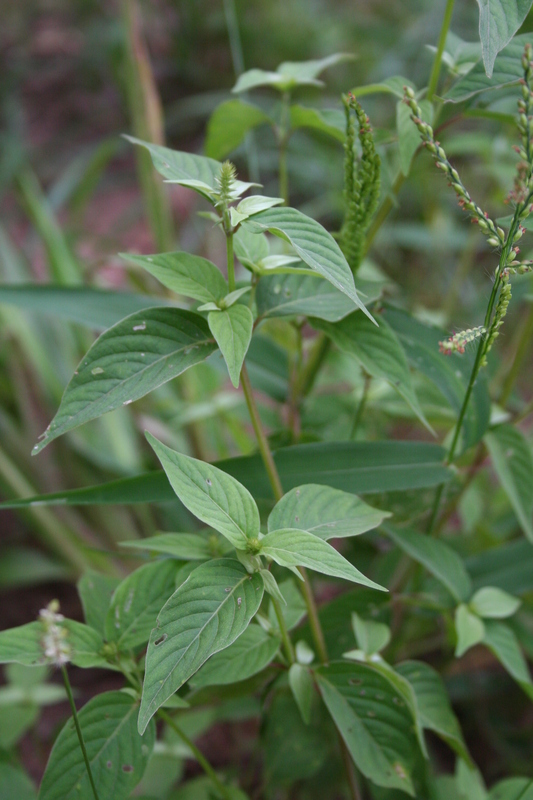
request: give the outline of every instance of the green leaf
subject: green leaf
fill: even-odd
[[[339,141],[344,143],[346,132],[346,121],[344,113],[339,109],[320,109],[293,104],[290,108],[290,125],[292,129],[305,128],[309,128],[331,136]]]
[[[261,539],[261,554],[268,556],[282,566],[291,567],[303,566],[324,574],[348,580],[382,591],[388,590],[367,578],[329,544],[311,533],[295,529],[286,529],[270,532]]]
[[[246,215],[246,217],[251,216],[280,204],[284,202],[283,198],[269,197],[258,195],[252,195],[241,200],[236,209],[239,214]]]
[[[455,652],[455,656],[459,658],[469,649],[483,640],[485,633],[485,627],[483,621],[476,615],[471,612],[465,604],[460,604],[457,608],[455,614],[455,626],[457,637],[457,643]]]
[[[410,683],[415,693],[419,716],[423,727],[434,732],[441,738],[462,758],[471,764],[471,759],[457,719],[452,710],[442,678],[437,671],[424,662],[410,661],[405,661],[395,667],[396,671]]]
[[[521,650],[517,639],[514,633],[508,625],[502,622],[491,620],[484,622],[484,633],[483,642],[491,651],[510,675],[521,687],[528,696],[533,700],[533,682],[530,675],[527,663]]]
[[[509,424],[504,424],[492,429],[484,438],[496,473],[506,493],[524,532],[533,543],[533,457],[529,445],[524,437],[517,428]]]
[[[257,286],[256,297],[258,315],[263,318],[299,315],[310,316],[336,323],[354,311],[354,304],[352,300],[333,286],[327,281],[317,276],[291,274],[285,275],[279,274],[262,276]]]
[[[19,284],[15,285],[0,285],[0,304],[14,305],[23,309],[78,323],[96,330],[106,329],[115,324],[128,315],[139,312],[154,305],[154,298],[126,292],[118,292],[86,287],[69,287],[50,285]],[[164,300],[158,299],[163,304]]]
[[[406,528],[399,529],[386,525],[382,528],[387,536],[393,540],[405,553],[422,565],[445,586],[458,603],[470,597],[472,589],[471,581],[461,558],[453,549],[443,542]]]
[[[43,650],[42,641],[44,634],[43,624],[38,620],[27,624],[0,632],[0,663],[9,663],[13,662],[27,666],[38,666],[48,663]],[[93,628],[70,619],[65,619],[62,624],[68,631],[67,640],[72,649],[71,662],[76,665],[85,668],[93,666],[107,666],[107,662],[99,655],[103,645],[103,640]]]
[[[276,505],[268,518],[268,528],[269,532],[285,528],[291,528],[307,531],[325,540],[359,535],[379,526],[390,514],[370,507],[358,497],[352,494],[316,484],[308,484],[289,491]]]
[[[487,585],[496,586],[505,591],[521,594],[527,591],[533,591],[533,549],[529,541],[521,539],[505,543],[499,542],[494,546],[477,555],[471,556],[466,560],[468,570],[472,577],[475,588],[481,588]]]
[[[510,41],[524,21],[532,5],[532,0],[477,0],[480,10],[479,31],[482,48],[484,66],[488,78],[492,77],[496,56]]]
[[[472,598],[469,604],[472,611],[479,616],[485,618],[505,618],[513,615],[517,610],[522,602],[519,599],[496,587],[486,586],[478,590]]]
[[[313,680],[309,671],[306,667],[298,663],[293,663],[290,667],[288,674],[288,681],[295,701],[305,724],[310,724],[311,718],[311,711],[314,692]]]
[[[248,132],[261,124],[272,124],[272,119],[257,106],[235,99],[221,103],[215,110],[208,121],[204,148],[207,156],[216,159],[221,160],[242,144]]]
[[[508,778],[498,782],[491,790],[487,800],[533,800],[533,779],[522,777]]]
[[[367,657],[379,652],[387,646],[390,641],[391,635],[390,628],[385,624],[371,620],[365,619],[357,614],[356,612],[352,612],[352,625],[358,645]]]
[[[224,685],[236,683],[247,679],[259,673],[269,665],[279,649],[281,641],[279,637],[268,634],[259,625],[251,624],[235,642],[224,650],[212,656],[195,675],[191,682],[195,689],[213,685]]]
[[[324,70],[342,61],[351,60],[354,55],[338,53],[319,60],[312,60],[300,62],[285,62],[279,65],[275,72],[270,72],[259,69],[252,69],[240,75],[232,91],[238,93],[264,86],[270,86],[280,91],[290,91],[300,86],[310,85],[320,87],[325,84],[317,79]]]
[[[296,209],[290,208],[272,208],[254,216],[253,220],[249,220],[243,224],[251,230],[266,230],[290,243],[300,258],[310,267],[318,272],[333,285],[347,296],[372,319],[358,295],[356,290],[352,273],[348,264],[338,245],[330,234],[317,222]]]
[[[172,252],[145,256],[125,253],[120,254],[122,258],[145,269],[166,287],[175,293],[193,298],[201,302],[218,301],[226,295],[228,291],[227,283],[220,271],[212,262],[204,258],[184,252]]]
[[[245,549],[248,537],[257,537],[260,527],[260,519],[256,503],[249,491],[231,476],[212,465],[176,452],[161,443],[147,432],[147,439],[153,448],[165,471],[173,489],[185,506],[202,521],[219,531],[223,535],[238,549]]]
[[[356,97],[360,97],[371,94],[378,93],[389,93],[394,95],[400,99],[404,97],[404,87],[408,86],[416,91],[416,88],[412,82],[402,76],[394,76],[376,84],[369,84],[355,88],[351,91]]]
[[[83,575],[78,582],[77,587],[84,613],[85,620],[88,625],[93,628],[102,636],[105,634],[105,620],[113,593],[120,582],[118,578],[101,574],[93,570],[88,570]]]
[[[208,324],[225,360],[231,380],[236,389],[239,385],[241,369],[251,340],[253,328],[253,315],[249,308],[241,304],[234,304],[225,310],[219,311],[211,311],[208,315]]]
[[[364,776],[380,786],[400,789],[414,797],[414,791],[410,775],[417,748],[413,730],[413,720],[403,697],[382,674],[369,665],[357,663],[349,664],[342,663],[320,668],[316,673],[320,692],[325,703],[355,763]]]
[[[403,397],[428,430],[432,431],[420,408],[416,394],[412,384],[410,371],[404,351],[394,332],[382,319],[378,328],[359,313],[354,313],[334,324],[323,321],[312,320],[312,326],[325,332],[341,350],[354,356],[365,371],[373,377],[384,379]]]
[[[37,793],[31,780],[22,770],[11,765],[5,762],[0,762],[0,797],[4,800],[37,800]]]
[[[107,641],[114,642],[123,651],[131,649],[147,642],[159,611],[174,591],[177,566],[173,560],[168,559],[144,565],[139,568],[122,581],[115,591],[106,617],[105,630]]]
[[[245,630],[260,606],[263,594],[263,579],[256,573],[251,576],[237,560],[227,559],[218,559],[199,566],[175,592],[162,609],[157,619],[157,625],[152,632],[147,652],[142,702],[139,717],[139,731],[143,733],[148,723],[159,707],[191,677],[209,657],[231,645]]]
[[[293,578],[289,578],[280,582],[279,589],[282,599],[280,599],[282,615],[285,621],[286,626],[289,631],[296,627],[300,623],[307,613],[306,605],[301,593],[297,588]],[[269,608],[269,620],[274,628],[278,628],[279,624],[272,603]],[[268,585],[265,581],[265,589],[268,590]]]
[[[39,444],[32,451],[34,456],[57,437],[120,406],[129,404],[180,374],[188,368],[204,360],[216,349],[206,323],[199,315],[176,308],[154,308],[129,316],[101,335],[86,354],[65,390],[59,409]]]
[[[175,533],[163,533],[144,539],[139,539],[126,542],[120,542],[120,546],[136,549],[143,550],[154,553],[160,553],[172,556],[174,558],[187,561],[206,560],[212,555],[212,551],[209,541],[205,538],[197,534]]]
[[[141,779],[154,745],[155,735],[155,725],[151,725],[143,739],[136,732],[136,720],[138,705],[124,692],[105,692],[90,700],[78,713],[92,774],[101,797],[107,797],[119,800],[126,798]],[[69,720],[60,733],[53,747],[40,788],[39,800],[94,800],[85,765],[73,721]]]
[[[411,119],[411,110],[402,99],[397,105],[397,112],[396,119],[400,160],[400,168],[404,176],[408,175],[410,171],[412,161],[416,152],[421,145],[421,139],[417,128]],[[431,102],[427,100],[422,100],[419,104],[422,113],[421,117],[424,122],[432,123],[433,107]]]
[[[269,255],[269,246],[267,238],[264,234],[258,234],[246,229],[245,227],[240,227],[233,237],[235,255],[243,265],[249,268],[256,267],[263,259]]]

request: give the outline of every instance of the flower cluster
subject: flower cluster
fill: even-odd
[[[68,631],[62,624],[64,620],[64,616],[59,613],[59,602],[55,600],[49,603],[47,607],[39,612],[39,617],[44,629],[44,633],[41,642],[45,657],[48,661],[56,666],[62,666],[70,661],[71,653],[71,647],[67,641]]]
[[[483,326],[477,326],[479,327],[470,328],[455,334],[444,341],[439,342],[439,352],[446,355],[456,352],[463,354],[468,344],[485,335],[487,329]]]
[[[486,340],[481,366],[487,366],[487,361],[486,356],[491,350],[495,340],[499,335],[499,329],[503,324],[512,295],[511,286],[508,275],[504,272],[501,273],[501,280],[502,284],[493,320]]]

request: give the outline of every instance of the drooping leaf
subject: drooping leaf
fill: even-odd
[[[126,542],[121,542],[120,545],[124,547],[169,555],[177,559],[188,561],[205,560],[209,558],[212,554],[209,541],[204,537],[197,534],[175,533],[163,533],[139,540],[139,539]]]
[[[157,624],[151,634],[147,652],[143,693],[138,726],[142,734],[148,723],[159,707],[191,677],[209,657],[231,645],[245,630],[258,609],[263,595],[263,583],[259,573],[249,575],[239,561],[230,559],[217,559],[197,567],[166,603],[157,619]]]
[[[325,541],[306,531],[294,529],[285,529],[272,531],[261,539],[261,553],[271,558],[282,566],[291,567],[304,566],[327,575],[352,581],[382,591],[388,590],[367,578],[329,544]]]
[[[420,408],[412,382],[408,364],[404,351],[393,330],[382,319],[378,328],[362,315],[356,312],[333,324],[323,321],[312,320],[313,326],[325,332],[342,351],[353,355],[369,375],[386,380],[406,401],[427,428],[431,429]]]
[[[212,656],[195,675],[191,682],[195,689],[212,685],[224,685],[245,680],[260,672],[270,664],[280,647],[281,641],[278,636],[273,636],[264,631],[259,625],[251,624],[235,642],[224,650]]]
[[[65,390],[60,407],[41,441],[31,452],[35,455],[57,437],[120,406],[131,403],[208,357],[216,348],[206,323],[198,314],[175,308],[151,308],[126,318],[101,335],[86,354]]]
[[[496,56],[510,41],[525,19],[532,5],[532,0],[477,0],[480,11],[479,30],[482,47],[483,59],[486,74],[488,78],[492,77]]]
[[[359,535],[380,525],[390,514],[371,507],[352,494],[316,484],[308,484],[291,490],[276,505],[268,518],[268,530],[273,531],[285,528],[292,528],[308,531],[325,540]]]
[[[243,142],[248,132],[259,125],[266,124],[272,124],[271,118],[259,107],[237,99],[233,99],[222,103],[215,109],[208,122],[204,148],[207,156],[219,160],[224,159]]]
[[[485,633],[485,627],[483,622],[476,614],[472,613],[465,604],[460,604],[457,608],[455,614],[455,626],[457,637],[457,641],[455,653],[456,657],[460,657],[468,650],[483,640]]]
[[[120,650],[128,650],[147,642],[159,611],[175,590],[176,563],[170,559],[141,566],[122,581],[115,591],[105,620],[105,631],[107,640],[116,643]]]
[[[307,726],[310,722],[311,718],[311,710],[314,692],[313,680],[309,671],[306,667],[298,663],[293,663],[290,667],[288,674],[288,681],[295,701],[298,707],[303,720]]]
[[[119,579],[108,575],[104,575],[93,570],[87,570],[83,575],[78,582],[77,587],[84,613],[85,620],[88,625],[93,628],[102,636],[105,634],[105,620],[112,596],[120,581]]]
[[[237,303],[224,310],[218,311],[211,311],[208,316],[208,323],[211,331],[218,345],[226,363],[231,380],[235,388],[239,387],[241,369],[251,340],[253,328],[253,314],[247,306]]]
[[[502,619],[513,615],[517,610],[522,602],[519,599],[496,587],[486,586],[478,590],[471,599],[469,604],[472,610],[480,617],[487,618]]]
[[[413,733],[413,721],[404,699],[382,675],[369,665],[359,663],[343,664],[338,663],[327,667],[321,667],[316,674],[321,695],[354,761],[361,772],[373,782],[380,786],[400,789],[414,797],[414,791],[411,779],[411,772],[417,749],[416,739]]]
[[[78,712],[79,720],[94,781],[101,796],[121,800],[128,797],[142,777],[155,741],[155,725],[151,724],[142,740],[136,729],[137,705],[130,696],[122,692],[105,692],[94,697]],[[85,765],[73,721],[69,720],[60,733],[53,747],[40,788],[39,800],[94,800]]]
[[[533,684],[527,663],[522,652],[515,634],[507,624],[499,621],[487,620],[484,624],[484,633],[483,642],[492,652],[509,674],[521,687],[528,696],[533,700]]]
[[[263,276],[257,285],[256,299],[259,316],[264,318],[284,316],[301,315],[314,317],[332,322],[337,322],[354,311],[354,304],[352,300],[325,280],[317,276],[292,274],[286,275]]]
[[[471,581],[460,556],[450,547],[442,541],[435,539],[406,528],[394,528],[389,525],[385,525],[383,530],[405,553],[422,565],[445,586],[454,598],[459,602],[466,600],[470,597],[472,589]]]
[[[195,516],[221,533],[237,548],[245,549],[248,538],[258,536],[260,525],[259,514],[256,503],[249,491],[231,476],[210,464],[176,452],[161,443],[148,433],[147,438],[159,459],[175,492],[183,503]]]
[[[145,256],[125,253],[120,254],[122,258],[144,268],[166,287],[175,293],[193,298],[204,303],[212,301],[217,302],[227,294],[228,288],[227,283],[220,271],[212,262],[202,257],[184,252],[173,252]]]
[[[421,145],[421,139],[417,128],[413,123],[411,119],[411,109],[401,100],[397,105],[397,112],[396,121],[398,136],[398,141],[400,160],[400,167],[404,176],[408,175],[410,171],[412,161],[416,152]],[[419,104],[422,112],[422,120],[431,124],[433,108],[432,103],[426,100],[422,100]]]
[[[524,532],[533,544],[533,456],[529,445],[524,437],[516,427],[509,424],[504,424],[490,430],[485,437],[485,442],[491,457],[494,468]]]
[[[290,108],[290,124],[292,129],[305,128],[309,128],[331,136],[341,142],[344,142],[346,125],[344,113],[339,109],[322,109],[307,107],[297,104],[292,104]]]

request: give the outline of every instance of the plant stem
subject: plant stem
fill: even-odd
[[[271,600],[276,616],[286,654],[290,664],[295,663],[296,659],[294,650],[285,621],[279,601],[276,598],[271,596]]]
[[[279,194],[284,200],[284,205],[289,206],[289,187],[287,157],[287,149],[290,136],[290,92],[284,92],[282,99],[281,118],[279,134]]]
[[[309,578],[304,567],[299,567],[299,570],[302,575],[303,579],[302,589],[307,611],[312,635],[319,659],[322,664],[327,664],[329,660],[328,654],[323,632],[318,613]]]
[[[229,291],[232,292],[236,290],[235,273],[234,257],[233,246],[233,233],[226,233],[227,268],[228,274],[228,281]]]
[[[427,99],[431,102],[437,90],[442,62],[442,58],[450,25],[454,7],[455,0],[447,0],[443,22],[441,28],[435,56],[430,77],[427,96]]]
[[[99,800],[99,796],[95,785],[82,733],[76,708],[68,675],[65,665],[61,665],[61,670],[64,683],[71,709],[80,747],[85,764],[89,780],[95,800]]]
[[[189,738],[170,715],[162,709],[159,709],[158,716],[166,722],[191,751],[196,759],[219,793],[227,800],[231,800],[231,796],[227,787],[221,782],[214,769],[199,749]]]
[[[370,386],[372,377],[365,372],[364,379],[364,384],[363,393],[360,401],[358,404],[352,425],[349,439],[354,440],[360,423],[366,406]]]

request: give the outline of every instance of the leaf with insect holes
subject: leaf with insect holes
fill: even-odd
[[[258,573],[250,575],[238,561],[233,559],[217,559],[197,567],[185,582],[174,593],[160,611],[156,625],[151,634],[146,657],[145,676],[138,725],[139,733],[143,733],[149,721],[161,705],[191,677],[210,656],[228,647],[245,631],[260,605],[263,594],[263,581]]]
[[[143,739],[137,734],[136,723],[138,704],[125,692],[114,691],[102,693],[90,700],[78,713],[79,721],[93,778],[101,797],[125,800],[142,778],[155,743],[155,725],[151,723]],[[69,720],[59,734],[52,748],[39,793],[39,800],[94,800],[85,764],[73,722]]]
[[[54,439],[79,426],[123,405],[127,405],[177,376],[190,367],[206,359],[216,348],[206,323],[200,315],[176,308],[149,308],[127,317],[101,335],[86,354],[65,390],[59,409],[39,444],[34,447],[32,454],[36,455]]]
[[[256,624],[251,624],[233,644],[211,657],[195,675],[191,682],[195,689],[213,685],[224,685],[236,683],[247,679],[259,673],[269,665],[279,649],[281,644],[280,638],[269,634]]]
[[[210,464],[179,453],[164,445],[147,432],[146,437],[160,461],[175,492],[186,507],[201,520],[217,530],[239,549],[245,549],[248,538],[257,536],[260,528],[259,512],[255,501],[248,490],[232,477]]]
[[[224,310],[212,311],[208,314],[208,323],[211,331],[219,347],[227,366],[230,378],[235,388],[239,386],[241,369],[251,340],[254,322],[252,313],[247,306],[237,303]]]
[[[485,442],[498,478],[504,489],[523,530],[529,540],[533,543],[533,457],[530,446],[521,432],[515,427],[509,424],[504,424],[491,429],[485,436]]]
[[[282,566],[291,568],[300,566],[312,569],[320,573],[344,579],[382,591],[388,590],[367,578],[329,544],[310,532],[294,529],[283,529],[270,532],[260,540],[262,554],[269,557]]]
[[[147,256],[124,253],[120,254],[122,258],[144,268],[166,287],[175,293],[189,297],[202,302],[218,301],[226,295],[228,291],[227,283],[220,271],[212,262],[204,258],[184,252],[172,252]]]

